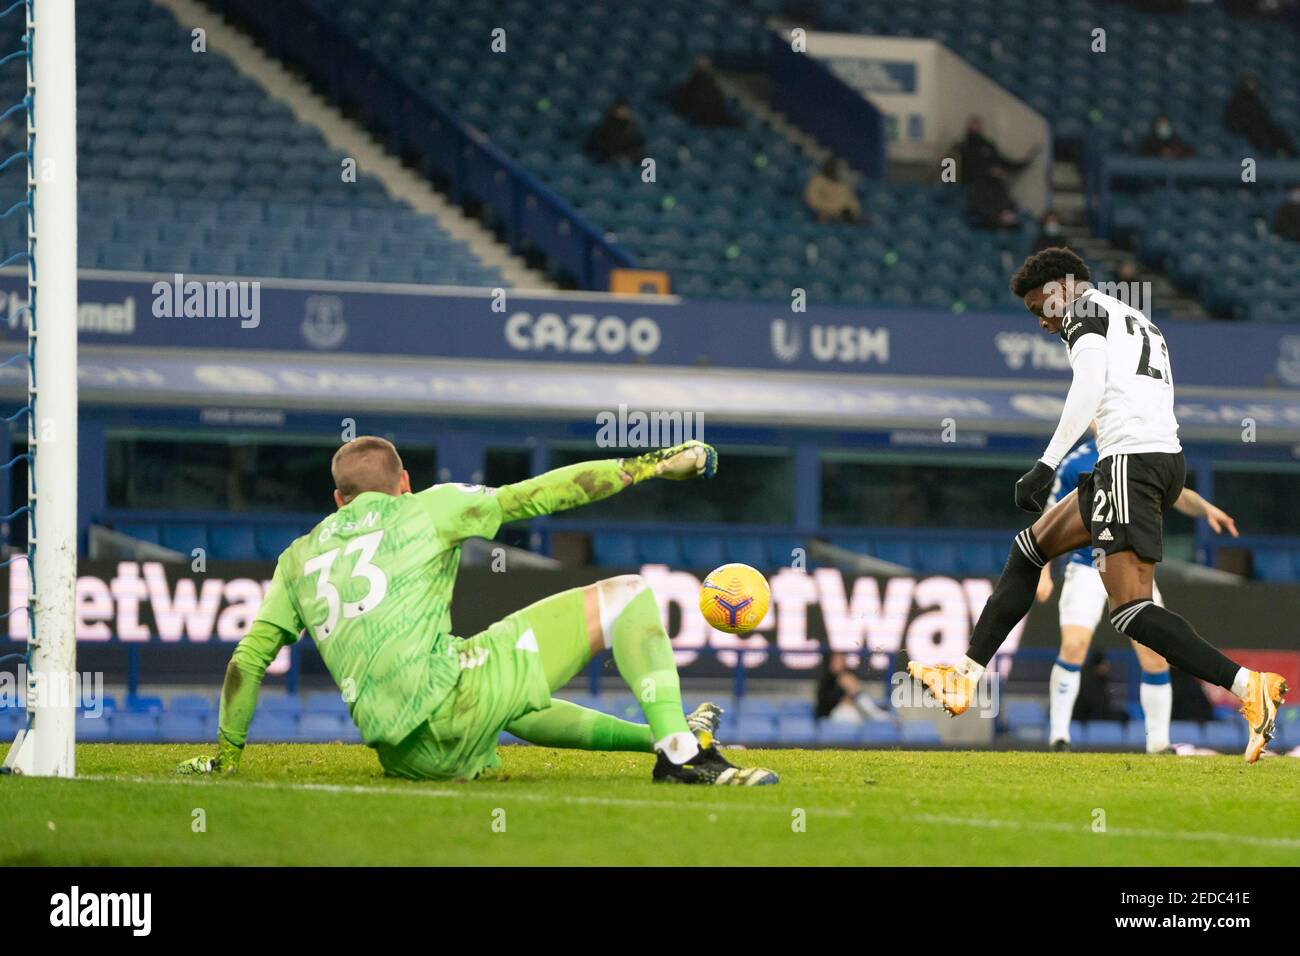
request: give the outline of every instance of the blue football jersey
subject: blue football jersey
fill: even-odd
[[[1098,451],[1094,439],[1090,438],[1078,446],[1063,459],[1058,467],[1052,491],[1053,502],[1059,501],[1076,488],[1080,475],[1092,471],[1095,467],[1098,460]],[[1069,562],[1091,566],[1093,562],[1090,546],[1086,546],[1072,552],[1068,558]]]

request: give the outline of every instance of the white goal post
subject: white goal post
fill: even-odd
[[[79,687],[76,671],[75,588],[77,573],[77,194],[74,0],[29,0],[27,5],[28,67],[29,334],[28,483],[28,552],[32,575],[27,694],[29,719],[4,764],[12,772],[41,776],[75,776],[75,726]]]

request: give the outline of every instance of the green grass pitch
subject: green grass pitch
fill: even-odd
[[[770,766],[783,776],[780,786],[758,788],[690,788],[649,783],[651,759],[646,755],[585,753],[525,747],[504,747],[502,777],[488,782],[422,784],[385,780],[372,753],[359,745],[251,745],[239,777],[197,780],[173,776],[175,763],[204,749],[194,745],[80,745],[78,780],[0,778],[0,865],[354,865],[729,865],[1054,865],[1289,865],[1300,853],[1300,759],[1270,758],[1250,768],[1237,756],[1187,758],[1138,755],[959,752],[757,750],[732,752],[738,762]]]

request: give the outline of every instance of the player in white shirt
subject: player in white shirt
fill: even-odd
[[[1049,746],[1054,750],[1070,749],[1070,724],[1081,681],[1081,669],[1096,629],[1106,610],[1107,594],[1099,570],[1104,553],[1087,547],[1071,551],[1065,562],[1058,607],[1061,640],[1058,658],[1052,668],[1049,683]],[[1141,674],[1139,696],[1144,722],[1147,753],[1161,753],[1171,751],[1170,731],[1172,708],[1172,691],[1168,661],[1152,650],[1133,640]],[[1094,438],[1088,437],[1060,462],[1052,489],[1051,501],[1059,501],[1077,488],[1080,479],[1095,469],[1098,456]],[[1226,531],[1234,537],[1238,534],[1233,518],[1189,488],[1184,488],[1172,507],[1191,518],[1204,518],[1215,534]],[[1054,589],[1050,561],[1044,564],[1036,595],[1038,602],[1048,601]],[[1152,600],[1163,607],[1160,590],[1153,580]]]
[[[1289,690],[1283,676],[1240,667],[1204,640],[1185,619],[1153,602],[1154,565],[1162,558],[1162,517],[1183,491],[1186,465],[1177,434],[1170,358],[1162,334],[1143,313],[1091,287],[1088,266],[1069,248],[1049,247],[1028,257],[1012,279],[1012,290],[1047,333],[1059,335],[1067,347],[1073,377],[1059,424],[1042,458],[1015,484],[1016,505],[1041,517],[1017,535],[1001,575],[976,624],[967,656],[956,667],[909,663],[908,669],[954,716],[967,710],[987,665],[1012,629],[1030,609],[1044,563],[1088,544],[1105,555],[1100,575],[1109,598],[1113,626],[1193,676],[1228,689],[1241,699],[1250,734],[1244,758],[1254,764],[1273,736],[1277,711]],[[1080,478],[1077,489],[1044,512],[1058,464],[1095,418],[1099,459],[1094,470]]]

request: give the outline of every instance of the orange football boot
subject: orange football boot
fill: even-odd
[[[1256,762],[1274,735],[1276,716],[1279,707],[1284,701],[1289,689],[1286,681],[1280,674],[1252,671],[1249,676],[1246,694],[1240,712],[1248,722],[1250,735],[1244,756],[1247,763]]]
[[[908,674],[922,683],[951,716],[956,717],[967,710],[976,693],[977,682],[957,672],[954,667],[946,665],[925,665],[912,660],[907,667]]]

